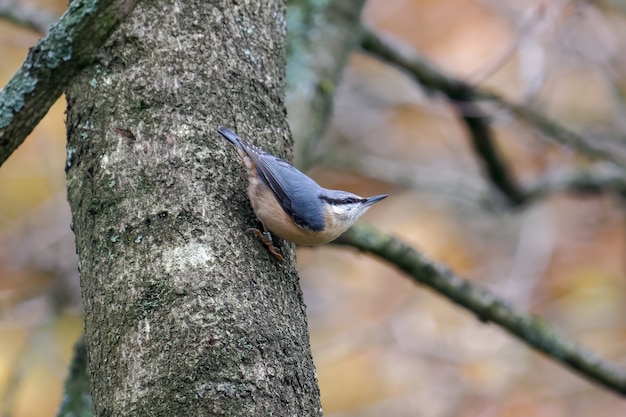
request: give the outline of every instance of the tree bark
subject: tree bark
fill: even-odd
[[[46,36],[30,49],[27,57],[22,66],[0,92],[0,166],[32,131],[80,70],[93,61],[99,49],[122,20],[131,12],[138,0],[73,0],[63,16],[55,23]]]
[[[305,310],[294,264],[293,246],[284,244],[282,250],[289,262],[280,265],[245,228],[257,225],[246,194],[247,177],[233,149],[214,132],[220,124],[228,125],[249,140],[285,158],[291,144],[284,110],[285,32],[285,7],[282,1],[178,1],[141,2],[128,21],[120,26],[102,51],[99,63],[89,67],[76,79],[67,94],[68,157],[67,162],[68,194],[76,237],[85,313],[85,330],[95,415],[190,415],[197,416],[274,415],[321,416],[318,387],[309,347]]]

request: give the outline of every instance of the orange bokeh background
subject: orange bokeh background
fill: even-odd
[[[366,53],[354,52],[336,94],[331,128],[318,146],[320,164],[309,172],[321,184],[367,195],[386,192],[392,195],[366,213],[363,220],[396,235],[475,283],[486,286],[521,310],[539,314],[564,333],[618,364],[626,365],[626,285],[624,269],[624,203],[611,195],[585,197],[557,194],[522,210],[509,210],[497,202],[468,143],[464,128],[444,99],[424,91],[404,72],[387,66]],[[298,259],[325,415],[334,417],[369,416],[541,417],[624,416],[626,405],[617,396],[591,384],[531,350],[495,326],[485,324],[442,297],[413,284],[398,271],[372,258],[341,247],[300,248]],[[525,102],[573,129],[600,137],[621,138],[626,130],[624,112],[626,12],[612,2],[460,0],[369,0],[363,18],[365,24],[416,49],[447,72],[491,89],[516,102]],[[69,210],[65,197],[65,131],[63,98],[0,169],[0,415],[23,417],[55,415],[75,340],[82,331],[79,288]],[[525,184],[550,170],[587,165],[587,157],[543,138],[534,129],[496,112],[493,122],[498,144],[517,177]],[[6,83],[40,35],[0,19],[0,82]],[[41,1],[38,5],[61,14],[67,1]]]

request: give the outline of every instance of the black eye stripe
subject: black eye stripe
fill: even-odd
[[[361,202],[365,202],[367,199],[351,197],[341,198],[338,199],[330,198],[326,196],[320,196],[320,200],[321,199],[332,205],[336,205],[355,204]]]

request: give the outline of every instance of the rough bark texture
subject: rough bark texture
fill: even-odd
[[[138,0],[73,0],[69,6],[67,11],[52,27],[46,37],[42,39],[31,49],[23,65],[0,92],[0,166],[23,141],[48,111],[50,107],[59,97],[75,75],[83,68],[92,61],[97,52],[113,31],[133,8]]]
[[[244,230],[257,224],[246,196],[247,177],[233,149],[214,132],[220,124],[228,125],[253,142],[285,158],[289,143],[283,96],[284,70],[285,7],[282,1],[142,1],[129,20],[114,33],[102,53],[100,63],[85,70],[68,91],[68,193],[79,255],[85,317],[85,328],[94,407],[98,416],[146,415],[157,416],[242,416],[246,415],[321,416],[315,372],[310,353],[304,306],[294,266],[293,246],[282,244],[288,263],[279,265],[256,239]]]

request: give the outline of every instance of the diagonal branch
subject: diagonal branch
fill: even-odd
[[[413,248],[393,237],[385,234],[369,226],[357,225],[350,229],[335,243],[351,246],[361,251],[371,253],[387,261],[404,272],[417,283],[424,284],[457,304],[474,313],[481,321],[492,322],[505,329],[531,347],[547,355],[556,361],[567,366],[580,375],[621,395],[626,395],[626,370],[609,363],[581,345],[559,334],[539,317],[519,312],[489,291],[472,284],[456,275],[446,267],[430,260]]]
[[[464,92],[465,100],[476,102],[481,101],[487,101],[499,106],[533,127],[546,136],[564,145],[572,147],[589,156],[596,157],[613,162],[622,167],[626,167],[626,149],[619,144],[596,140],[584,136],[570,130],[555,121],[528,107],[510,102],[490,91],[471,85],[444,73],[414,51],[375,33],[367,29],[364,35],[362,42],[363,49],[407,71],[413,76],[428,90],[440,92],[451,98],[455,97],[459,91]]]
[[[374,53],[378,56],[411,72],[426,88],[437,90],[446,95],[465,125],[475,152],[482,162],[486,175],[512,206],[521,206],[525,201],[525,194],[513,176],[507,164],[495,144],[492,131],[487,117],[475,102],[474,91],[470,85],[462,81],[454,79],[439,72],[415,56],[411,57],[406,52],[394,49],[381,37],[370,31],[364,35],[362,45],[365,50]]]
[[[25,61],[9,82],[0,92],[0,166],[30,133],[65,89],[74,76],[87,64],[93,61],[99,49],[117,26],[132,10],[138,0],[76,0],[71,2],[66,12],[50,29],[46,37],[42,39],[31,49]]]
[[[478,89],[474,89],[473,93],[476,100],[490,101],[498,105],[516,117],[534,128],[542,134],[561,144],[575,149],[588,156],[597,158],[612,162],[619,166],[623,169],[626,168],[626,150],[622,144],[615,141],[605,140],[582,135],[569,129],[558,122],[547,117],[541,113],[529,107],[519,104],[510,102],[496,94],[485,90]]]

